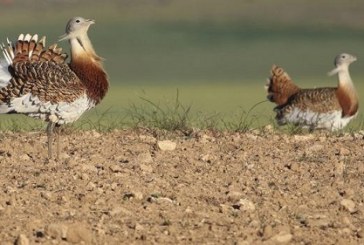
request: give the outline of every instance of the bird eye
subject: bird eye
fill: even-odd
[[[77,18],[76,23],[79,23],[81,21],[78,19]]]
[[[343,59],[347,57],[344,55],[342,55],[341,58],[343,58]]]

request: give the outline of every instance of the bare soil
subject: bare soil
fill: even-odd
[[[62,136],[62,152],[60,161],[47,161],[46,134],[42,132],[28,133],[4,133],[0,135],[0,189],[0,244],[208,244],[364,244],[364,132],[336,135],[321,132],[312,134],[290,135],[280,133],[255,131],[247,133],[195,132],[188,136],[176,133],[167,134],[137,130],[116,130],[109,133],[99,133],[94,131],[66,133]],[[159,146],[160,141],[167,139],[177,144],[175,150],[171,142],[166,142],[168,150],[162,150]]]

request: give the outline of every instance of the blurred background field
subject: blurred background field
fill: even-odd
[[[5,41],[7,37],[15,40],[19,33],[37,33],[47,36],[48,44],[55,42],[64,31],[66,22],[70,17],[79,16],[96,19],[96,25],[91,27],[89,34],[96,50],[105,60],[105,66],[109,74],[111,86],[109,93],[100,106],[86,114],[74,126],[82,128],[92,128],[103,129],[134,126],[138,122],[152,118],[159,112],[187,114],[190,125],[196,127],[217,127],[234,129],[242,121],[252,127],[259,127],[273,122],[274,115],[272,111],[274,105],[268,102],[257,104],[265,99],[264,85],[272,64],[282,65],[299,86],[305,87],[336,86],[336,77],[327,77],[327,72],[333,68],[333,58],[342,51],[358,55],[358,61],[351,66],[351,73],[363,105],[364,83],[364,23],[363,18],[364,6],[360,0],[324,0],[315,2],[307,0],[136,0],[101,1],[79,0],[44,0],[32,1],[0,0],[0,39]],[[45,125],[27,118],[11,115],[0,115],[0,129],[32,129]],[[363,116],[351,123],[351,128],[362,128]],[[59,44],[68,51],[68,43],[62,42]],[[362,105],[360,115],[364,111]]]

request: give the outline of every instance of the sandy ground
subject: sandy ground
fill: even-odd
[[[46,160],[46,136],[44,132],[32,133],[1,133],[0,160],[1,169],[0,184],[0,244],[174,244],[364,244],[364,133],[329,135],[325,133],[294,135],[266,132],[232,133],[196,132],[191,135],[154,133],[146,131],[118,130],[109,133],[87,132],[64,133],[61,158],[59,162]]]

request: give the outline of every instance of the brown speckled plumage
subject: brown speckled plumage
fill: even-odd
[[[275,109],[277,114],[276,118],[279,124],[283,124],[290,122],[304,126],[308,126],[312,129],[317,128],[325,128],[333,130],[339,129],[345,126],[357,113],[359,108],[357,95],[348,71],[349,65],[356,60],[356,57],[348,54],[340,54],[335,59],[335,69],[330,73],[334,74],[338,73],[339,77],[339,86],[333,87],[310,89],[301,89],[295,85],[286,72],[281,68],[274,65],[271,71],[271,75],[268,79],[268,83],[266,87],[268,93],[267,98],[278,105]]]
[[[76,16],[68,22],[63,40],[69,40],[71,47],[71,60],[69,64],[65,63],[68,56],[55,44],[45,48],[45,36],[38,41],[38,36],[25,35],[21,34],[14,45],[9,41],[7,46],[1,45],[7,64],[7,68],[0,62],[0,113],[20,113],[49,122],[48,127],[48,148],[49,158],[52,157],[51,141],[54,127],[77,120],[84,112],[98,104],[107,93],[109,84],[107,76],[102,64],[102,60],[95,52],[87,35],[88,28],[95,21]],[[58,146],[57,159],[59,154]]]

